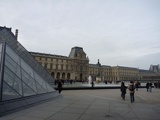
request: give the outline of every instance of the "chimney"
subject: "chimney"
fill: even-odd
[[[16,40],[18,40],[18,28],[17,30],[16,28],[15,33]]]

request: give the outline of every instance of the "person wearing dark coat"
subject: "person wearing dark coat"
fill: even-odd
[[[135,91],[135,87],[133,81],[131,81],[129,86],[128,87],[128,88],[130,92],[130,98],[132,104],[135,100],[134,95]]]
[[[149,82],[147,82],[146,85],[147,93],[149,89]]]
[[[94,87],[94,83],[92,79],[92,83],[91,81],[92,89]]]
[[[60,94],[62,90],[62,83],[59,79],[58,82],[58,90]]]
[[[121,82],[121,96],[123,100],[125,100],[126,88],[125,84],[123,83],[125,82]]]
[[[149,82],[149,91],[152,92],[152,84],[153,83]]]

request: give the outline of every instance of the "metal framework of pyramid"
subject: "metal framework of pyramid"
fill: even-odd
[[[4,27],[0,27],[0,116],[7,114],[10,112],[13,112],[21,108],[24,108],[31,105],[44,100],[50,99],[58,95],[56,91],[53,86],[50,85],[51,81],[53,83],[54,79],[29,53],[28,52],[16,39],[16,38],[9,28]]]

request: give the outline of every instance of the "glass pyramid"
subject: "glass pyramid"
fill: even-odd
[[[28,52],[16,39],[10,28],[2,27],[0,27],[0,116],[5,114],[9,111],[14,111],[20,108],[39,102],[43,100],[50,99],[58,95],[56,91],[53,86],[49,84],[54,82],[54,81],[53,77],[31,56]]]

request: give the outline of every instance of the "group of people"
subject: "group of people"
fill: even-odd
[[[132,104],[135,100],[134,97],[135,89],[135,87],[137,91],[138,90],[138,86],[137,88],[136,83],[134,86],[133,80],[132,82],[131,80],[129,85],[130,86],[126,87],[124,82],[121,82],[121,89],[120,87],[121,92],[121,96],[123,100],[125,100],[125,96],[127,89],[128,88],[128,89],[130,93],[130,100]],[[151,82],[147,82],[146,85],[147,92],[150,91],[151,93],[152,89],[152,83]],[[58,92],[61,93],[62,89],[62,83],[59,79],[58,82],[58,87],[57,85],[58,89]],[[94,83],[92,80],[91,85],[92,83],[92,89],[94,87]]]
[[[134,98],[135,87],[133,81],[131,81],[129,86],[128,87],[128,88],[130,92],[130,97],[131,103],[133,103],[135,99]],[[121,82],[121,96],[123,100],[125,100],[125,96],[127,89],[127,88],[124,83],[125,82]]]
[[[131,80],[130,83],[128,87],[125,86],[124,82],[121,82],[121,96],[123,100],[125,100],[125,96],[127,88],[128,88],[128,89],[130,93],[130,100],[132,104],[135,100],[134,97],[135,90],[136,88],[137,92],[139,87],[136,82],[134,86],[133,80],[132,82]],[[146,85],[147,92],[150,91],[151,93],[152,89],[152,83],[151,82],[147,82]]]

